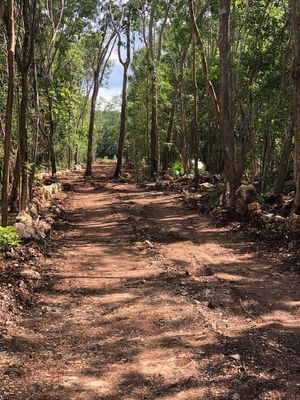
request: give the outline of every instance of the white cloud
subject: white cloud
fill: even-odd
[[[107,103],[109,103],[115,96],[121,97],[121,92],[120,88],[109,88],[101,87],[99,91],[98,102],[98,106],[100,109],[104,109]]]

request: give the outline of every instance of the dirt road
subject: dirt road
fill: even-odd
[[[69,212],[68,220],[52,235],[60,250],[51,257],[51,264],[55,269],[53,284],[41,293],[41,302],[23,323],[22,334],[6,344],[5,350],[9,356],[13,347],[16,371],[5,378],[0,389],[0,399],[23,400],[153,400],[157,399],[212,400],[247,400],[300,399],[300,276],[284,270],[280,263],[256,250],[256,244],[226,228],[217,228],[205,217],[185,208],[181,203],[178,195],[144,191],[132,184],[116,183],[101,176],[111,174],[111,165],[101,165],[93,181],[86,181],[78,175],[70,182],[75,190],[65,205]]]

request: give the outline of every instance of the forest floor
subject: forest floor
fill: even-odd
[[[300,399],[300,275],[286,267],[281,261],[279,252],[269,252],[263,244],[249,239],[245,233],[234,231],[231,226],[218,227],[208,218],[184,207],[177,194],[142,189],[131,183],[120,183],[107,179],[112,175],[114,164],[98,165],[93,180],[85,180],[78,174],[71,174],[66,182],[74,189],[64,204],[68,212],[66,221],[60,221],[50,240],[56,244],[50,258],[45,261],[44,270],[50,269],[51,284],[45,285],[38,295],[39,301],[24,315],[14,335],[0,339],[0,400],[153,400],[157,399],[222,400],[247,400]]]

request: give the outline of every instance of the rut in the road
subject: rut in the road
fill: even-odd
[[[24,366],[22,374],[5,378],[5,393],[0,399],[29,400],[79,400],[204,399],[261,399],[300,399],[299,310],[298,298],[300,291],[299,281],[288,273],[283,273],[278,265],[267,257],[255,252],[255,245],[225,228],[216,228],[204,217],[181,206],[178,195],[144,191],[133,184],[119,183],[96,177],[92,182],[74,175],[71,182],[75,189],[67,204],[69,220],[56,231],[53,239],[59,243],[60,250],[51,261],[56,270],[55,275],[59,277],[50,288],[41,293],[41,305],[24,322],[23,334],[15,338],[15,363]],[[112,171],[110,165],[101,165],[98,173],[110,175]]]

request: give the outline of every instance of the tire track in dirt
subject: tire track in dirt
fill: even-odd
[[[298,305],[299,279],[280,270],[280,266],[255,252],[254,245],[222,228],[216,228],[204,217],[182,207],[177,195],[143,191],[132,184],[112,182],[99,174],[110,176],[113,167],[106,164],[99,166],[94,180],[86,181],[75,175],[70,182],[76,190],[66,205],[69,213],[69,220],[53,237],[60,245],[60,251],[50,260],[56,269],[57,279],[52,286],[42,292],[40,306],[24,321],[22,334],[15,338],[15,364],[23,366],[22,374],[6,377],[0,399],[79,400],[201,399],[205,400],[248,399],[299,399],[299,310]]]

